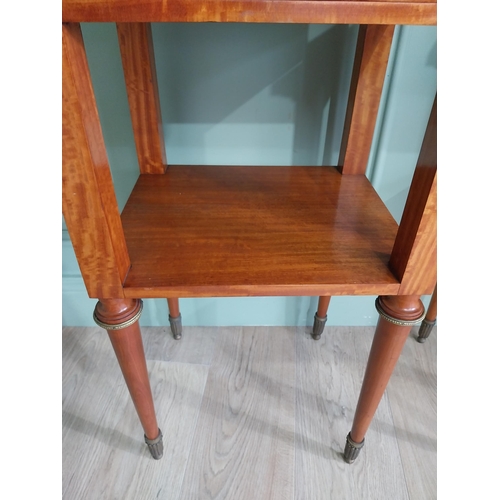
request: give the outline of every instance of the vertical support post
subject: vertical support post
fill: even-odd
[[[424,295],[432,293],[437,281],[437,97],[434,102],[415,171],[389,262],[389,266],[394,274],[401,282],[399,295]]]
[[[102,299],[97,303],[94,313],[94,319],[98,325],[107,330],[111,342],[130,394],[145,433],[144,436],[153,458],[158,459],[163,455],[162,433],[158,427],[149,379],[139,324],[138,320],[142,311],[142,301],[137,299]]]
[[[360,25],[359,31],[345,121],[340,151],[338,168],[342,174],[355,175],[364,174],[366,170],[378,113],[394,31],[394,25]]]
[[[116,24],[126,86],[137,153],[140,170],[141,174],[161,174],[165,172],[167,165],[156,71],[152,34],[150,23],[120,23]]]
[[[130,266],[130,262],[113,185],[90,77],[80,25],[75,23],[62,25],[63,113],[63,163],[62,168],[63,212],[69,233],[89,296],[95,298],[116,298],[123,297],[122,285]]]

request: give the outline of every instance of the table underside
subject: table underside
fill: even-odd
[[[122,221],[131,264],[124,286],[125,296],[141,298],[172,297],[305,295],[365,295],[398,294],[399,283],[387,266],[398,226],[365,176],[342,176],[335,167],[314,167],[170,166],[163,175],[140,175],[122,214]]]

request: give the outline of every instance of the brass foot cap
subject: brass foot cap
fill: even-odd
[[[417,341],[420,343],[424,343],[429,336],[433,329],[436,323],[436,320],[432,321],[429,321],[424,319],[421,324],[420,328],[419,329]]]
[[[152,456],[155,460],[159,460],[163,455],[163,436],[161,431],[159,428],[159,433],[158,437],[152,440],[148,439],[144,434],[145,441],[148,446],[150,452]]]
[[[324,330],[325,325],[327,320],[327,315],[323,318],[318,317],[317,313],[315,313],[312,333],[311,335],[314,340],[319,340]]]
[[[178,315],[180,316],[173,318],[173,317],[169,315],[169,321],[172,333],[175,340],[179,340],[181,338],[182,334],[182,318],[180,314]]]
[[[365,443],[365,439],[363,439],[361,443],[357,443],[352,440],[349,432],[346,439],[346,443],[344,453],[344,459],[346,463],[351,464],[355,461]]]

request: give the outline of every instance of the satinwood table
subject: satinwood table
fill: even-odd
[[[63,213],[89,297],[98,299],[94,314],[95,321],[107,330],[144,431],[146,442],[155,460],[162,457],[163,445],[152,398],[138,320],[144,298],[167,298],[170,323],[174,337],[181,340],[182,332],[179,297],[274,296],[320,296],[311,335],[318,340],[325,325],[331,295],[378,295],[375,306],[380,314],[352,427],[347,436],[344,455],[346,462],[353,463],[364,443],[364,438],[410,330],[425,315],[420,295],[431,294],[436,282],[436,104],[435,100],[401,221],[398,226],[365,175],[395,25],[436,25],[436,1],[430,0],[63,0]],[[151,22],[208,22],[358,24],[359,29],[342,142],[338,165],[325,167],[292,166],[274,167],[167,165],[162,127],[151,30]],[[80,27],[81,22],[112,22],[116,23],[140,172],[139,178],[121,214],[118,209]]]

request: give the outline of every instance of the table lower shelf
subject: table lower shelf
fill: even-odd
[[[131,261],[131,267],[124,285],[125,296],[137,298],[298,295],[364,295],[397,294],[400,285],[387,266],[397,230],[397,224],[365,176],[343,176],[333,167],[170,166],[164,175],[140,175],[122,214],[123,227]]]

